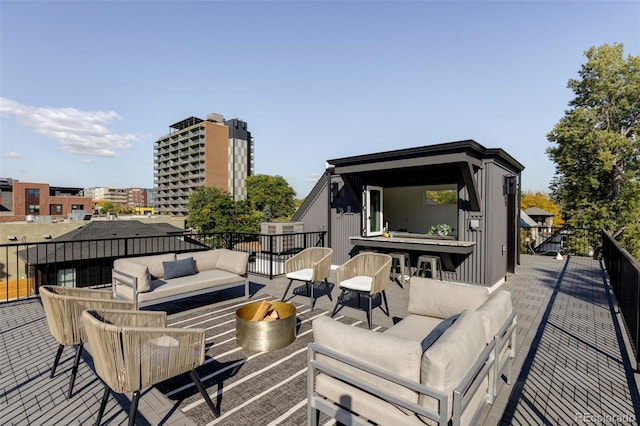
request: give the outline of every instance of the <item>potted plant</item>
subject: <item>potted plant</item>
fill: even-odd
[[[437,224],[439,225],[432,226],[427,233],[428,237],[429,236],[436,234],[440,236],[440,237],[444,237],[448,236],[448,234],[453,232],[454,228],[451,226],[447,224]]]

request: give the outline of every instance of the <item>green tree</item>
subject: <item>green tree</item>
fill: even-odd
[[[570,79],[568,85],[575,95],[564,115],[547,136],[548,140],[555,145],[546,151],[556,166],[556,173],[551,186],[553,199],[557,202],[571,226],[604,229],[612,233],[636,258],[640,258],[640,145],[638,138],[638,121],[640,117],[640,56],[623,57],[623,44],[605,45],[593,47],[585,52],[587,60],[580,70],[578,79]],[[597,247],[595,236],[592,244]]]
[[[199,232],[207,233],[212,232],[257,232],[259,229],[259,224],[261,216],[260,212],[255,212],[249,202],[245,200],[236,202],[229,193],[218,188],[214,187],[199,187],[190,195],[187,203],[188,219],[188,223],[192,226]]]
[[[279,176],[261,175],[250,176],[246,179],[247,197],[256,211],[263,212],[265,216],[271,215],[275,219],[289,219],[295,211],[295,192],[283,177]]]

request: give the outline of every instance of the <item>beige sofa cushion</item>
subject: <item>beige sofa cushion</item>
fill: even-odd
[[[197,272],[216,269],[216,267],[220,253],[220,250],[208,250],[204,251],[196,252],[180,253],[176,255],[176,260],[181,260],[189,257],[193,258],[196,264],[196,268]]]
[[[149,271],[147,266],[144,264],[128,258],[123,258],[115,260],[114,264],[114,269],[126,273],[135,277],[136,279],[138,292],[148,292],[151,288],[151,280]],[[116,287],[122,287],[121,285]]]
[[[487,300],[489,296],[488,288],[476,285],[461,284],[420,277],[412,277],[409,292],[409,304],[408,309],[409,313],[414,314],[446,319],[465,310],[475,310]]]
[[[229,249],[218,249],[219,255],[216,265],[217,268],[239,275],[244,275],[246,272],[249,254],[245,252],[228,250]]]
[[[313,329],[314,341],[319,345],[360,361],[364,363],[416,382],[420,381],[420,366],[422,353],[420,343],[386,333],[379,333],[366,329],[350,326],[331,319],[327,317],[320,317],[313,321]],[[412,402],[417,402],[418,396],[416,392],[379,377],[326,357],[318,355],[318,358],[328,365],[346,374],[357,378],[373,386],[386,389],[386,390]]]
[[[481,315],[475,311],[465,310],[459,317],[422,356],[421,377],[421,382],[425,385],[443,392],[451,398],[448,407],[448,419],[452,416],[453,389],[459,384],[486,346],[486,340]],[[428,409],[437,410],[438,406],[437,400],[421,394],[419,398],[419,403]],[[479,389],[478,392],[486,392],[488,389]]]
[[[131,258],[135,262],[143,264],[147,266],[152,280],[158,278],[163,278],[164,276],[163,262],[175,261],[176,257],[175,253],[169,253],[165,254],[147,256],[143,256]]]
[[[420,342],[443,321],[442,319],[417,315],[409,315],[401,321],[383,332],[385,334],[398,336],[412,341]]]
[[[513,310],[510,291],[500,290],[490,296],[490,298],[476,310],[480,313],[484,325],[486,338],[488,343],[494,338]]]

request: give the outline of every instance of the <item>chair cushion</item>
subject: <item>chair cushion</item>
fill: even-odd
[[[238,275],[242,275],[246,274],[249,255],[247,252],[234,251],[226,249],[217,249],[220,253],[217,261],[216,268],[221,269]]]
[[[184,276],[193,275],[196,273],[194,260],[193,257],[189,257],[183,259],[172,261],[167,262],[163,262],[164,279],[170,279]]]
[[[162,262],[169,261],[174,261],[176,257],[175,253],[167,253],[167,254],[144,256],[130,258],[136,262],[143,264],[147,266],[152,280],[158,278],[164,278],[164,271]]]
[[[286,274],[286,278],[295,280],[306,281],[311,281],[311,280],[313,276],[313,269],[311,268],[306,268],[300,270],[291,272]]]
[[[129,258],[123,258],[121,259],[117,259],[114,264],[114,268],[122,272],[126,273],[135,277],[137,281],[137,292],[148,292],[151,288],[151,277],[147,265],[140,263]]]
[[[487,343],[493,339],[504,324],[506,320],[513,310],[510,291],[500,290],[491,295],[491,297],[483,304],[477,310],[481,315],[484,326]]]
[[[454,388],[459,385],[462,380],[486,346],[486,342],[483,325],[480,314],[474,311],[465,310],[460,316],[436,341],[430,348],[425,351],[422,357],[421,376],[421,382],[427,386],[443,392],[452,398]],[[419,403],[428,409],[437,410],[437,401],[431,397],[420,394]],[[452,403],[448,407],[448,420],[452,415]],[[484,392],[480,388],[477,392]]]
[[[409,313],[446,319],[465,310],[475,310],[489,298],[489,292],[487,288],[480,285],[462,284],[419,277],[412,277],[409,293],[409,302],[408,309]]]
[[[179,260],[184,259],[189,257],[193,257],[196,265],[195,266],[197,272],[200,272],[208,270],[216,269],[218,259],[220,252],[219,250],[207,250],[205,251],[182,253],[176,255],[176,259]]]
[[[406,379],[417,382],[420,378],[420,367],[422,352],[419,342],[408,340],[401,337],[344,324],[326,317],[319,317],[312,322],[314,341],[319,345],[372,366],[374,366]],[[375,387],[382,387],[402,398],[417,402],[418,398],[417,393],[410,389],[333,359],[328,359],[318,353],[318,359],[330,366],[349,376],[353,376]]]
[[[368,292],[371,291],[372,283],[373,282],[372,277],[366,276],[356,276],[340,282],[339,285],[341,288],[345,288],[358,291],[364,291]]]

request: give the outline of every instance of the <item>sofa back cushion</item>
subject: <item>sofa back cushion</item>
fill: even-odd
[[[147,266],[130,258],[122,258],[116,260],[114,263],[114,269],[126,273],[135,277],[137,289],[138,292],[146,292],[151,290],[151,277]]]
[[[412,277],[411,281],[412,285],[409,288],[409,304],[408,309],[409,313],[439,318],[444,320],[465,310],[475,310],[489,298],[489,292],[487,288],[482,286],[456,283],[420,277]]]
[[[168,253],[159,255],[143,256],[130,258],[130,260],[146,265],[151,276],[151,279],[158,279],[164,277],[164,273],[163,262],[174,261],[176,258],[174,253]]]
[[[385,333],[381,333],[341,323],[325,316],[313,320],[313,328],[314,342],[322,346],[371,366],[376,367],[415,382],[420,381],[420,366],[422,353],[420,343],[397,336]],[[418,401],[417,393],[407,388],[338,361],[319,355],[317,359],[350,376],[414,402]]]
[[[513,307],[512,308],[511,292],[504,290],[499,290],[491,295],[487,301],[476,310],[481,314],[481,316],[485,330],[486,339],[488,344],[496,336],[499,330],[504,324],[508,317],[512,313]]]
[[[451,326],[423,353],[421,367],[421,383],[444,393],[449,397],[447,419],[452,418],[453,389],[458,386],[486,346],[486,339],[484,333],[484,327],[479,313],[466,309]],[[426,408],[438,411],[438,401],[428,396],[421,394],[418,402]],[[479,389],[478,392],[486,392],[488,389]]]
[[[217,249],[219,252],[217,263],[216,265],[217,269],[221,269],[238,275],[243,275],[246,273],[249,255],[247,252],[235,251],[227,249]]]
[[[194,259],[195,263],[196,271],[199,272],[216,269],[217,264],[220,250],[207,250],[205,251],[182,253],[176,255],[177,260],[185,259],[191,257]]]

